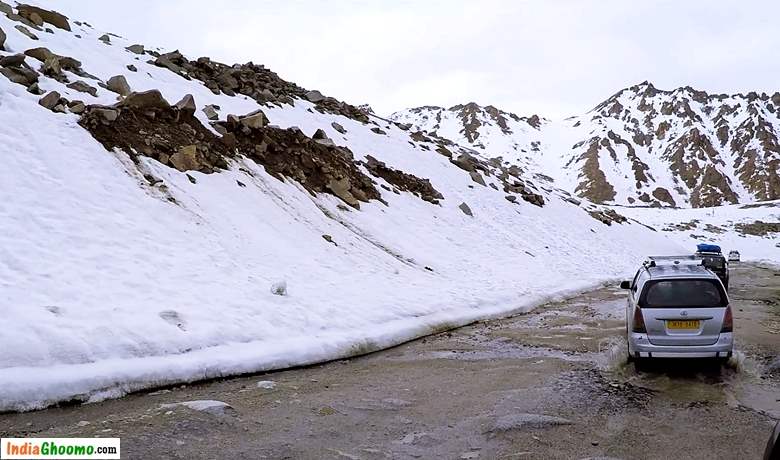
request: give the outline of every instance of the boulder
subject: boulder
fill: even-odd
[[[189,145],[180,148],[177,152],[172,155],[169,160],[172,165],[179,171],[198,170],[203,167],[203,161],[197,149],[196,145]]]
[[[93,96],[93,97],[97,97],[97,88],[93,87],[86,83],[80,80],[74,82],[67,85],[68,88],[73,89],[79,92],[87,93]]]
[[[134,65],[130,64],[126,66],[127,69],[132,72],[137,72],[137,68]]]
[[[193,116],[196,110],[196,106],[194,98],[191,94],[186,94],[181,100],[173,106],[181,112],[179,113],[185,114],[185,116],[189,117]]]
[[[44,75],[54,78],[59,81],[65,79],[65,77],[62,71],[59,60],[55,55],[46,59],[42,67],[42,71]]]
[[[71,31],[71,28],[67,17],[55,11],[45,9],[34,6],[23,4],[17,5],[17,11],[19,15],[28,19],[34,22],[30,17],[34,14],[38,16],[42,21],[64,30]]]
[[[84,112],[86,109],[86,107],[84,103],[80,101],[74,101],[77,103],[70,105],[69,103],[69,109],[72,113],[76,114],[80,114]]]
[[[321,92],[317,90],[312,90],[314,91],[309,91],[303,96],[312,103],[316,103],[324,100],[326,98],[325,97]]]
[[[8,15],[13,13],[13,8],[8,4],[1,1],[0,2],[0,13]]]
[[[38,72],[22,67],[0,67],[0,73],[14,83],[21,84],[27,87],[38,82]]]
[[[246,116],[240,118],[239,121],[242,125],[247,127],[251,129],[259,129],[264,127],[268,125],[269,121],[265,115],[260,109],[251,113]]]
[[[53,57],[57,57],[57,55],[51,52],[48,48],[42,47],[38,47],[36,48],[32,48],[25,51],[24,54],[28,56],[32,57],[42,62],[44,62],[49,59]]]
[[[42,98],[37,102],[42,106],[50,110],[51,110],[59,103],[61,96],[57,91],[51,91]]]
[[[464,202],[463,202],[458,206],[461,211],[468,216],[473,217],[473,213],[469,206]]]
[[[470,173],[471,179],[475,182],[483,186],[487,185],[486,184],[482,176],[479,172],[473,171],[471,172]]]
[[[126,79],[123,75],[117,75],[112,77],[106,82],[106,86],[109,90],[119,94],[123,96],[126,96],[131,93],[131,89]]]
[[[37,13],[33,12],[28,15],[27,17],[28,20],[35,25],[40,27],[43,26],[44,22],[42,18]]]
[[[164,99],[159,90],[152,90],[141,92],[133,92],[127,95],[117,106],[124,107],[146,109],[170,109],[169,103]]]
[[[99,40],[106,44],[111,44],[110,37],[108,34],[104,34],[97,39]]]
[[[0,50],[5,50],[4,45],[6,39],[6,35],[2,29],[1,27],[0,29]]]
[[[116,120],[119,115],[119,111],[115,109],[108,107],[102,107],[100,108],[92,108],[90,113],[96,113],[102,121],[110,123]]]
[[[512,203],[514,203],[517,201],[517,197],[513,195],[506,195],[505,198],[508,201]]]
[[[125,49],[135,54],[139,54],[140,55],[145,53],[144,45],[139,44],[135,44],[127,47]]]
[[[81,76],[89,76],[85,72],[81,71],[81,62],[74,58],[66,56],[57,56],[61,68],[65,70],[69,70]]]
[[[209,120],[217,120],[219,117],[216,107],[216,106],[209,104],[211,105],[206,105],[202,110],[203,112]]]
[[[28,29],[22,25],[16,25],[15,28],[20,32],[25,35],[29,38],[33,40],[38,40],[38,37]]]
[[[0,57],[0,67],[18,67],[22,65],[25,61],[25,54],[14,54],[16,55],[4,56]]]
[[[335,130],[341,134],[346,134],[347,131],[343,126],[336,122],[332,122],[331,125]]]
[[[359,209],[359,203],[357,199],[350,192],[351,185],[348,178],[345,177],[340,180],[332,179],[330,181],[327,185],[327,188],[332,191],[335,195],[351,206]]]
[[[45,93],[39,86],[38,83],[32,83],[25,89],[30,93],[36,95],[41,95]]]

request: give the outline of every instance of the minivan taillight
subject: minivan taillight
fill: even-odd
[[[632,332],[639,333],[646,333],[646,329],[641,308],[637,306],[634,311],[633,324]]]
[[[725,312],[721,332],[733,332],[733,318],[731,306],[727,306]]]

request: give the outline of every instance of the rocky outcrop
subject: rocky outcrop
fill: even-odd
[[[378,160],[370,155],[367,155],[364,165],[369,172],[376,177],[383,178],[386,182],[403,191],[407,191],[414,194],[423,200],[434,204],[438,204],[440,200],[444,198],[432,185],[429,179],[423,179],[402,171],[388,167],[385,163]]]
[[[288,178],[297,182],[312,194],[327,193],[337,197],[352,207],[359,208],[361,203],[376,199],[381,201],[381,196],[371,179],[360,171],[350,158],[354,155],[345,148],[331,145],[324,145],[307,136],[298,128],[283,129],[256,122],[259,118],[260,112],[243,117],[229,116],[226,122],[216,122],[215,127],[226,136],[231,136],[234,140],[237,151],[262,165],[268,173],[282,180]]]
[[[295,98],[308,100],[314,103],[317,109],[322,112],[337,114],[358,120],[364,123],[368,122],[368,116],[356,107],[323,95],[318,91],[308,91],[294,84],[281,79],[277,74],[260,65],[252,63],[228,65],[217,62],[205,57],[190,61],[177,51],[173,51],[158,56],[152,63],[178,74],[187,79],[196,79],[202,81],[206,87],[216,94],[223,93],[230,96],[241,94],[248,96],[260,103],[291,104]]]
[[[90,132],[107,150],[118,149],[124,151],[133,159],[141,155],[152,158],[183,171],[196,170],[206,173],[210,173],[227,167],[227,159],[235,154],[228,149],[222,139],[200,123],[189,110],[182,110],[169,104],[156,89],[139,93],[131,93],[122,101],[112,106],[88,105],[78,123]]]
[[[131,89],[125,77],[121,75],[117,75],[110,78],[106,83],[106,87],[111,91],[121,95],[122,96],[126,96],[131,93]]]
[[[19,4],[17,7],[17,12],[22,17],[32,21],[31,18],[34,16],[41,21],[52,25],[56,27],[68,31],[72,31],[67,17],[62,14],[55,11],[49,10],[34,6],[25,4]]]

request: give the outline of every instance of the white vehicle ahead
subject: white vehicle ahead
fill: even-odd
[[[739,262],[740,260],[740,254],[737,250],[733,250],[729,252],[728,257],[728,261],[731,262]]]
[[[637,361],[649,358],[717,358],[724,361],[731,357],[733,350],[733,317],[727,293],[720,279],[706,267],[687,258],[676,259],[664,257],[657,261],[652,258],[639,269],[632,281],[622,281],[621,288],[629,290],[626,312],[626,325],[629,359]]]

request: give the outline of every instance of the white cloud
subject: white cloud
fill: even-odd
[[[772,19],[780,16],[780,5],[771,1],[673,1],[627,2],[622,0],[484,1],[447,0],[374,2],[351,0],[274,1],[138,0],[118,10],[116,3],[99,0],[64,0],[46,3],[75,18],[83,18],[94,25],[149,44],[178,49],[191,56],[208,55],[217,60],[262,63],[292,81],[354,103],[370,102],[380,114],[407,107],[430,104],[447,106],[474,100],[523,114],[537,113],[550,117],[561,117],[587,110],[616,91],[646,79],[663,88],[687,85],[713,92],[774,91],[780,64],[773,54],[780,44],[780,34]]]

